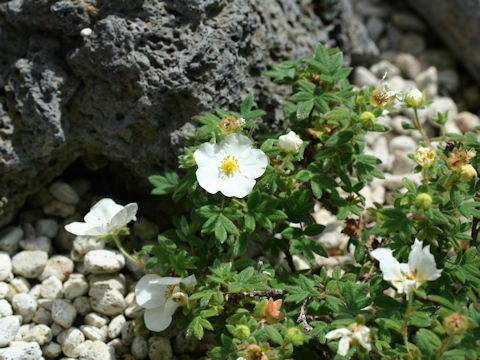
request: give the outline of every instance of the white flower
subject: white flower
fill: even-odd
[[[224,196],[243,198],[251,192],[256,182],[255,179],[261,176],[265,171],[268,161],[267,157],[264,152],[258,149],[253,149],[251,141],[247,136],[236,134],[228,134],[220,144],[203,143],[199,149],[195,151],[194,157],[198,167],[196,174],[197,179],[201,187],[211,194],[216,194],[219,190]]]
[[[294,154],[298,153],[303,143],[303,142],[295,132],[291,131],[286,135],[283,135],[279,137],[279,147],[286,153],[290,153]]]
[[[435,161],[436,155],[435,149],[431,147],[418,147],[415,154],[414,153],[414,158],[417,163],[423,167],[431,167]]]
[[[418,107],[424,104],[425,93],[417,89],[410,89],[405,95],[404,99],[407,104],[413,107]]]
[[[96,203],[84,217],[85,222],[74,222],[64,226],[67,231],[76,235],[89,236],[106,236],[119,230],[132,220],[136,220],[136,215],[138,208],[137,203],[131,203],[125,206],[117,204],[111,199],[105,198]]]
[[[368,351],[371,351],[370,336],[370,329],[363,325],[359,325],[356,323],[354,323],[348,327],[350,328],[342,328],[330,331],[324,336],[328,340],[336,339],[340,338],[338,346],[337,353],[342,356],[347,355],[351,344],[355,345],[359,344]]]
[[[423,242],[416,239],[408,258],[408,263],[399,263],[397,259],[393,257],[391,249],[383,248],[378,248],[371,252],[371,255],[380,262],[380,268],[383,273],[383,280],[391,282],[397,289],[399,293],[406,293],[407,300],[411,291],[418,289],[424,282],[438,279],[441,275],[442,270],[437,269],[434,257],[430,252],[430,246],[423,247]]]
[[[172,320],[172,316],[177,308],[184,302],[182,301],[187,295],[180,291],[179,283],[184,284],[188,291],[193,291],[197,282],[194,274],[183,279],[175,277],[162,277],[153,274],[149,274],[142,277],[137,284],[135,289],[136,303],[145,308],[144,319],[146,327],[151,330],[159,332],[165,330],[170,324]]]

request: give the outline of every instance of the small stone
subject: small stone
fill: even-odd
[[[366,28],[370,37],[373,41],[377,41],[383,32],[385,28],[384,22],[378,17],[376,16],[372,16],[367,20],[366,27]]]
[[[46,252],[37,250],[33,251],[28,250],[24,250],[14,255],[12,259],[13,271],[14,274],[20,275],[26,278],[37,278],[42,272],[47,262],[48,256]]]
[[[39,307],[36,312],[32,320],[34,322],[38,324],[42,324],[49,325],[51,324],[53,320],[51,316],[51,312],[46,309],[42,307]]]
[[[115,338],[108,342],[107,345],[114,349],[117,354],[125,353],[126,351],[125,347],[124,346],[119,338]]]
[[[147,342],[144,337],[139,336],[135,336],[132,343],[131,348],[131,352],[134,357],[139,360],[146,359],[148,355],[148,347]]]
[[[0,318],[3,317],[11,316],[13,313],[12,307],[8,301],[4,299],[0,299]]]
[[[76,298],[73,300],[73,305],[77,311],[77,313],[83,316],[87,314],[92,311],[92,307],[91,307],[89,298],[85,296],[81,296]]]
[[[9,288],[8,284],[4,282],[0,282],[0,299],[2,299],[6,298],[9,292]]]
[[[77,194],[73,188],[69,184],[60,181],[56,181],[49,186],[49,190],[52,196],[58,200],[64,203],[68,204],[75,205],[79,202],[79,198]]]
[[[21,325],[14,340],[12,341],[23,341],[23,338],[34,325],[30,323],[28,324]]]
[[[419,18],[413,14],[409,12],[394,12],[392,17],[392,21],[395,26],[401,30],[406,31],[410,31],[422,34],[426,32],[427,28],[424,22]]]
[[[72,187],[80,198],[84,195],[90,190],[91,186],[90,182],[86,179],[82,178],[78,179],[76,179],[71,182]]]
[[[127,321],[122,325],[121,334],[122,343],[128,347],[131,343],[135,334],[135,332],[134,325],[132,321]]]
[[[391,77],[400,75],[400,70],[394,65],[390,62],[386,60],[381,60],[381,61],[371,66],[370,71],[378,78],[382,78],[386,73],[386,79],[391,78]]]
[[[48,326],[41,324],[33,327],[27,332],[23,338],[23,341],[32,342],[36,342],[40,345],[44,345],[52,340],[52,335],[51,330]]]
[[[412,173],[417,164],[416,163],[416,162],[409,158],[407,153],[404,153],[406,152],[400,150],[396,150],[395,152],[394,150],[394,156],[395,158],[393,163],[392,172],[394,174],[405,174]]]
[[[124,315],[120,314],[112,319],[109,324],[108,327],[108,336],[111,338],[117,338],[121,333],[123,325],[126,323],[126,319],[125,319]]]
[[[106,337],[100,329],[94,326],[88,325],[82,325],[81,324],[80,329],[83,333],[87,339],[94,341],[100,341],[104,342],[106,341]]]
[[[59,324],[65,328],[71,327],[76,316],[77,312],[74,306],[70,303],[64,300],[57,299],[53,302],[52,311],[52,318],[55,322]]]
[[[85,338],[83,333],[79,329],[75,328],[71,328],[66,331],[65,337],[62,343],[61,342],[63,353],[68,356],[76,358],[79,357],[79,351],[78,347],[85,342]],[[98,358],[98,360],[102,358]]]
[[[375,75],[370,72],[367,68],[360,66],[358,66],[354,71],[353,79],[353,83],[357,86],[360,87],[374,85],[378,85],[379,81]]]
[[[58,250],[66,251],[68,252],[72,250],[72,246],[75,235],[72,234],[66,231],[63,226],[59,228],[59,231],[57,235],[54,240],[54,245],[57,249]],[[64,223],[68,223],[71,221],[68,221]]]
[[[96,237],[82,236],[78,236],[74,239],[72,247],[72,251],[77,258],[79,258],[74,260],[77,261],[83,260],[83,256],[90,251],[95,250],[103,249],[105,246],[105,239],[103,238],[100,239]]]
[[[470,132],[474,132],[479,131],[475,128],[479,126],[480,126],[480,120],[478,116],[470,112],[464,111],[458,114],[455,118],[455,122],[458,127],[463,133]],[[1,275],[0,278],[1,280]]]
[[[12,303],[13,308],[16,314],[22,315],[24,323],[28,323],[33,317],[37,309],[37,304],[35,300],[29,295],[24,293],[20,293],[13,296]]]
[[[398,136],[394,138],[393,138],[390,143],[390,150],[392,153],[398,150],[402,151],[408,154],[412,154],[415,153],[417,147],[417,143],[411,138],[408,136]]]
[[[34,238],[28,238],[20,241],[19,243],[20,247],[24,250],[39,250],[48,253],[51,251],[51,241],[48,237],[42,236]]]
[[[75,212],[75,207],[72,205],[67,204],[57,200],[52,200],[52,201],[43,206],[43,210],[44,214],[66,218],[74,214]]]
[[[63,285],[63,294],[65,298],[69,299],[73,299],[77,297],[82,296],[87,293],[89,285],[85,278],[83,274],[71,274],[69,278]]]
[[[93,250],[88,252],[85,256],[84,260],[84,264],[87,270],[88,271],[94,274],[101,274],[114,273],[120,271],[125,265],[125,258],[119,251],[107,250]]]
[[[34,194],[29,197],[29,203],[35,207],[41,207],[48,203],[49,201],[53,200],[53,198],[49,191],[45,188],[43,188]]]
[[[61,332],[65,331],[63,327],[60,325],[54,322],[51,325],[51,327],[52,335],[55,336],[59,335]]]
[[[114,349],[103,342],[99,341],[90,341],[88,340],[84,343],[79,345],[78,350],[77,348],[79,360],[100,360],[98,359],[107,360],[115,360],[115,354]]]
[[[386,173],[385,176],[384,186],[388,189],[391,190],[395,190],[399,189],[403,187],[403,178],[406,178],[413,182],[415,186],[420,186],[421,184],[422,176],[418,173],[405,175],[407,174],[390,174]]]
[[[53,299],[60,298],[62,294],[62,283],[59,279],[54,276],[50,276],[50,277],[42,281],[41,286],[40,292],[42,297],[46,299]]]
[[[22,229],[18,227],[8,227],[0,233],[0,251],[4,251],[11,255],[17,252],[19,242],[23,237],[24,233]]]
[[[0,347],[4,347],[8,345],[14,338],[18,331],[20,327],[20,320],[15,316],[8,316],[0,319]]]
[[[40,298],[41,294],[41,285],[39,284],[37,284],[33,286],[28,292],[29,295],[36,300],[37,300]]]
[[[438,73],[438,78],[439,86],[445,89],[450,93],[454,93],[459,90],[460,81],[459,76],[456,70],[452,69],[443,69],[445,70],[440,70]]]
[[[119,273],[114,275],[112,274],[108,274],[94,275],[89,277],[89,286],[91,287],[96,286],[105,285],[112,289],[118,290],[123,295],[125,291],[126,280],[123,274]]]
[[[38,299],[37,302],[38,305],[51,312],[51,308],[52,310],[54,300],[50,299]]]
[[[402,77],[398,76],[393,76],[388,80],[389,86],[390,84],[391,89],[395,90],[406,91],[416,87],[416,85],[414,81],[403,79]]]
[[[408,53],[399,53],[395,58],[395,64],[401,71],[404,75],[411,79],[415,79],[417,75],[421,73],[422,67],[420,61],[412,55]]]
[[[316,238],[316,242],[320,243],[325,249],[337,249],[341,246],[348,241],[348,236],[342,233],[343,227],[337,222],[327,224],[323,232]]]
[[[127,306],[124,312],[126,317],[130,318],[131,319],[136,319],[140,317],[144,312],[144,308],[137,304],[135,297],[135,293],[134,292],[130,292],[125,298],[125,299]]]
[[[295,271],[311,270],[311,268],[310,264],[306,258],[302,255],[296,255],[296,254],[292,256],[293,264],[295,268]],[[281,263],[284,267],[286,267],[290,268],[289,264],[287,263],[286,258],[284,258]]]
[[[61,345],[55,342],[51,342],[43,346],[42,351],[44,356],[48,358],[56,358],[60,355],[62,348],[61,350]]]
[[[85,316],[85,324],[93,326],[100,328],[108,324],[109,320],[107,317],[94,312],[90,313]]]
[[[11,260],[9,254],[4,252],[0,252],[0,281],[4,281],[4,280],[8,281],[12,279],[13,279],[12,269],[12,265]]]
[[[12,285],[15,289],[17,293],[28,293],[30,290],[30,284],[25,278],[21,277],[16,277],[10,281],[10,285]]]
[[[42,353],[39,344],[34,342],[12,341],[9,347],[0,350],[0,360],[43,360]]]
[[[431,124],[435,126],[440,126],[431,120],[433,117],[437,117],[439,112],[444,113],[448,111],[448,119],[446,125],[447,129],[450,124],[457,126],[453,120],[457,117],[458,113],[457,105],[455,103],[450,97],[438,97],[433,99],[433,103],[428,106],[426,110],[422,111],[418,116],[423,116],[427,118]],[[459,130],[457,133],[461,133]]]
[[[149,360],[173,360],[173,351],[169,340],[163,337],[159,336],[153,336],[148,340],[149,346]]]
[[[43,280],[51,276],[55,276],[57,278],[61,281],[65,281],[70,275],[74,269],[74,264],[72,260],[65,256],[61,255],[56,255],[49,258],[47,262],[43,271],[39,277],[39,280]]]
[[[57,221],[56,221],[52,219],[41,219],[36,222],[35,230],[36,229],[37,236],[45,236],[52,239],[57,235],[59,228]]]
[[[427,99],[431,99],[438,94],[438,73],[435,67],[431,66],[426,70],[416,76],[415,81],[417,85],[420,90],[425,90]]]
[[[419,55],[425,50],[426,46],[426,42],[423,36],[413,33],[407,33],[402,36],[400,42],[399,47],[399,51],[411,53],[415,55]]]

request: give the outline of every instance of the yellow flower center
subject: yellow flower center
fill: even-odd
[[[167,285],[167,290],[165,292],[165,297],[166,299],[170,298],[173,294],[175,287],[179,284],[175,284],[171,285]]]
[[[233,156],[227,155],[229,156],[224,157],[221,163],[220,167],[222,171],[223,171],[225,175],[230,176],[234,174],[235,172],[239,171],[239,167],[238,160]]]

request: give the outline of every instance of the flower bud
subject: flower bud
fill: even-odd
[[[461,176],[463,181],[465,182],[477,177],[477,173],[474,167],[470,164],[466,164],[461,167]]]
[[[176,302],[182,305],[184,305],[188,304],[188,295],[183,292],[177,292],[172,295],[172,299]]]
[[[291,327],[293,328],[289,328],[286,333],[286,339],[292,343],[294,345],[302,345],[303,343],[303,339],[304,337],[302,332],[299,328],[295,327]]]
[[[229,134],[236,132],[238,129],[242,128],[246,121],[242,118],[236,118],[235,116],[231,115],[227,117],[222,119],[218,125],[218,126],[222,132]]]
[[[298,153],[303,143],[303,142],[295,132],[291,131],[286,135],[283,135],[279,137],[279,146],[285,153],[289,153],[294,154]]]
[[[235,328],[234,332],[234,336],[238,339],[241,340],[245,340],[249,338],[251,333],[249,328],[245,325],[239,325]]]
[[[435,149],[431,147],[418,147],[416,151],[414,158],[417,163],[423,167],[431,167],[435,161],[436,155]]]
[[[433,201],[431,196],[427,193],[421,193],[416,197],[415,202],[417,207],[425,210],[429,208],[431,205]]]
[[[455,313],[451,315],[447,317],[446,316],[444,323],[446,331],[451,334],[460,334],[467,330],[468,328],[468,321],[466,317],[458,313]]]
[[[405,97],[405,101],[409,106],[414,107],[419,107],[423,105],[425,96],[425,93],[417,89],[411,89],[406,93]]]
[[[372,112],[365,111],[360,115],[359,120],[363,127],[369,129],[367,128],[372,128],[375,124],[376,117],[375,116]]]

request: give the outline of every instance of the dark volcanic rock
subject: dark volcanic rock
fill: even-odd
[[[172,166],[185,141],[184,133],[194,129],[190,119],[198,113],[220,107],[236,109],[242,98],[253,93],[259,107],[269,112],[261,126],[273,130],[281,127],[283,115],[278,106],[286,90],[262,75],[270,63],[305,56],[314,50],[318,42],[343,45],[361,37],[367,54],[373,50],[364,29],[351,19],[353,12],[331,12],[327,19],[336,26],[325,26],[320,17],[302,0],[270,0],[260,1],[238,0],[123,0],[119,1],[95,0],[14,0],[0,3],[0,97],[0,186],[1,208],[0,227],[9,222],[28,195],[45,185],[79,157],[94,169],[110,164],[121,164],[127,175],[118,172],[116,176],[144,180],[149,175],[161,172],[165,166]],[[349,48],[356,55],[362,55],[362,48],[358,46]],[[342,0],[342,4],[348,9],[348,1]],[[88,26],[92,31],[81,31]]]
[[[437,33],[445,42],[449,46],[451,50],[466,67],[477,82],[480,82],[480,44],[479,40],[480,26],[480,2],[477,0],[410,0],[410,4],[425,18]]]

